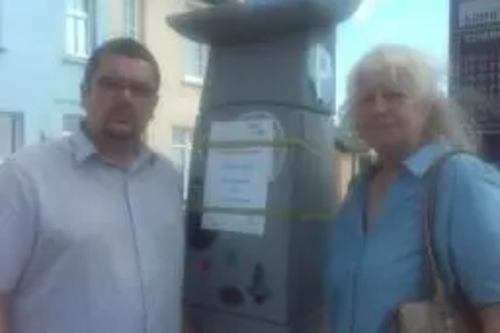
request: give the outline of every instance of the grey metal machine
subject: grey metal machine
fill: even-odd
[[[473,116],[479,128],[482,139],[483,152],[486,158],[500,167],[500,2],[487,0],[451,0],[450,5],[450,56],[452,70],[450,84],[450,92],[465,104],[468,110],[473,111]]]
[[[183,36],[210,45],[210,56],[196,128],[191,163],[187,211],[188,247],[185,270],[185,301],[186,311],[196,333],[298,333],[313,332],[315,324],[319,324],[323,301],[322,282],[324,239],[335,209],[332,113],[334,109],[335,53],[335,25],[356,11],[359,1],[298,1],[277,2],[266,4],[230,3],[168,17],[168,23]]]

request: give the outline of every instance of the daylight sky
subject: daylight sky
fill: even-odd
[[[447,68],[449,21],[449,0],[365,0],[353,17],[340,25],[337,31],[337,57],[336,61],[337,79],[336,83],[337,105],[341,104],[345,97],[345,79],[349,70],[359,57],[377,44],[389,42],[403,43],[421,49],[435,58],[443,69]]]

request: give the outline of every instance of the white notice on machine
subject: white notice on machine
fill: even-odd
[[[251,146],[240,148],[227,147],[210,149],[208,156],[204,195],[204,206],[208,211],[203,214],[202,228],[209,229],[260,235],[264,234],[266,217],[263,213],[266,207],[269,178],[273,167],[273,148],[264,146]],[[274,139],[274,126],[272,121],[264,120],[248,120],[250,121],[213,122],[210,138],[211,142],[234,143],[245,141],[270,141]]]

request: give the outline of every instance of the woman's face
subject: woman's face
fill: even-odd
[[[354,88],[354,97],[352,95],[355,126],[361,139],[369,146],[376,150],[381,155],[404,154],[412,150],[420,143],[427,115],[426,108],[417,96],[421,95],[415,89],[407,88],[415,85],[408,84],[402,80],[395,79],[389,73],[379,72],[363,73],[358,78]]]

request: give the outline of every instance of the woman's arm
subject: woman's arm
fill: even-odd
[[[453,164],[453,183],[447,184],[452,186],[452,211],[450,217],[450,240],[452,265],[457,279],[470,302],[477,307],[478,313],[484,328],[484,333],[500,333],[500,173],[472,157],[466,156],[456,160]]]

